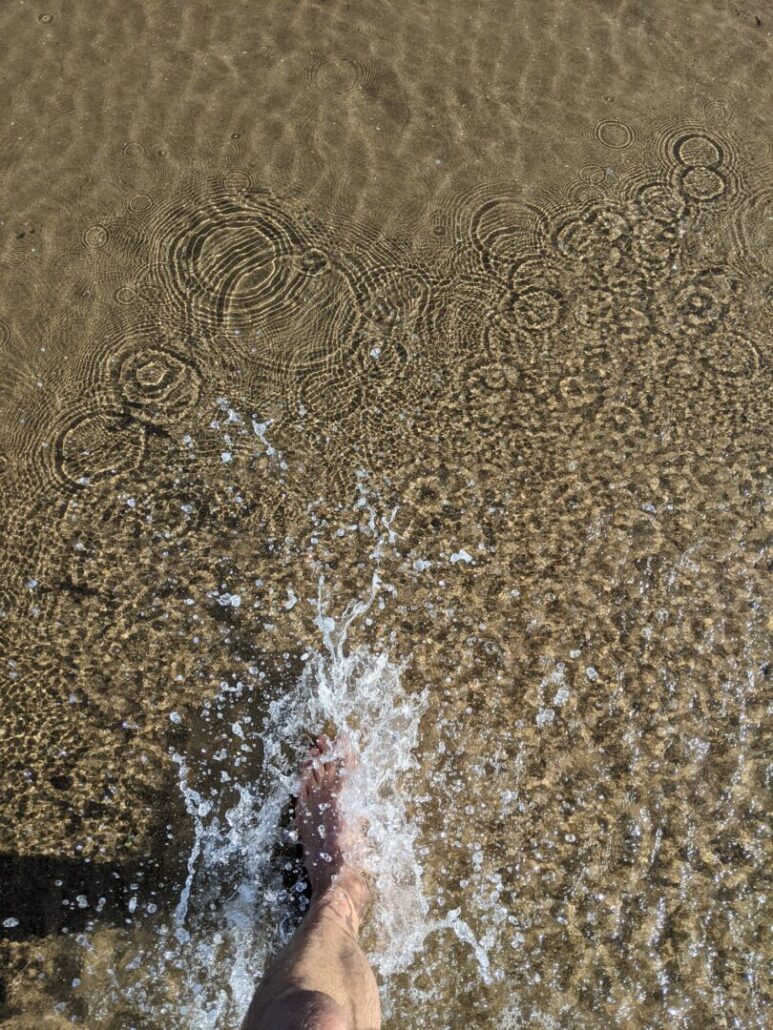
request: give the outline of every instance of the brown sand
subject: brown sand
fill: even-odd
[[[55,3],[5,3],[0,11],[3,117],[0,126],[0,531],[4,561],[0,583],[0,859],[5,927],[6,1018],[79,1014],[88,1026],[132,1026],[137,1013],[107,1014],[72,980],[85,975],[76,945],[59,942],[63,890],[110,894],[109,876],[165,883],[164,826],[185,824],[173,804],[171,747],[186,746],[189,720],[220,682],[259,664],[274,680],[319,640],[308,604],[322,571],[343,602],[368,589],[371,542],[344,528],[368,518],[355,504],[358,470],[399,536],[381,561],[391,592],[360,641],[411,659],[406,686],[431,688],[424,748],[425,789],[452,793],[423,820],[428,892],[463,910],[479,939],[506,912],[491,958],[502,979],[485,989],[467,948],[443,938],[424,959],[435,982],[432,1006],[415,1008],[418,971],[397,985],[392,1026],[762,1027],[762,693],[764,674],[763,503],[770,438],[771,239],[770,22],[763,5],[677,2],[282,3]],[[124,901],[108,900],[93,984],[131,982],[121,965]]]

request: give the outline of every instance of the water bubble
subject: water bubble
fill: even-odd
[[[536,724],[541,727],[548,725],[554,721],[555,717],[555,711],[551,708],[544,708],[537,713],[536,720]]]
[[[460,549],[459,551],[452,554],[449,561],[454,564],[460,562],[468,563],[468,564],[473,562],[472,556],[464,549]]]
[[[557,691],[553,699],[553,704],[559,706],[564,706],[570,695],[570,691],[566,686],[562,686]]]

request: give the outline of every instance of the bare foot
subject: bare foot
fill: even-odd
[[[343,740],[339,740],[335,749],[328,737],[321,735],[302,767],[302,781],[296,806],[296,821],[303,849],[305,866],[312,886],[312,906],[318,908],[323,902],[332,907],[356,937],[360,919],[368,897],[368,889],[361,872],[345,860],[346,846],[357,832],[357,828],[346,820],[341,812],[340,795],[346,777],[355,766],[355,755]]]

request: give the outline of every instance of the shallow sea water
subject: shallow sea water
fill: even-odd
[[[0,1021],[13,1028],[237,1028],[264,966],[308,904],[290,814],[298,758],[320,727],[347,730],[362,759],[346,804],[370,822],[360,859],[379,887],[363,942],[379,976],[387,1028],[763,1028],[770,1023],[766,705],[769,633],[767,562],[773,254],[770,15],[765,5],[685,2],[322,2],[12,2],[0,8],[0,540]]]

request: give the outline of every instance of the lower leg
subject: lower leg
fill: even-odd
[[[343,824],[339,806],[339,792],[346,765],[332,757],[331,744],[322,737],[305,772],[298,803],[297,821],[312,889],[312,903],[303,923],[262,982],[253,999],[243,1025],[245,1030],[379,1030],[380,1010],[376,979],[357,942],[361,917],[369,896],[364,880],[357,870],[346,864],[341,849],[344,835],[354,829]]]
[[[303,923],[260,986],[253,1000],[244,1024],[244,1030],[281,1030],[307,1026],[319,1030],[375,1030],[380,1024],[377,987],[373,974],[357,942],[361,907],[366,899],[364,884],[345,878],[346,887],[338,881],[314,899]],[[356,904],[351,895],[360,900]]]

